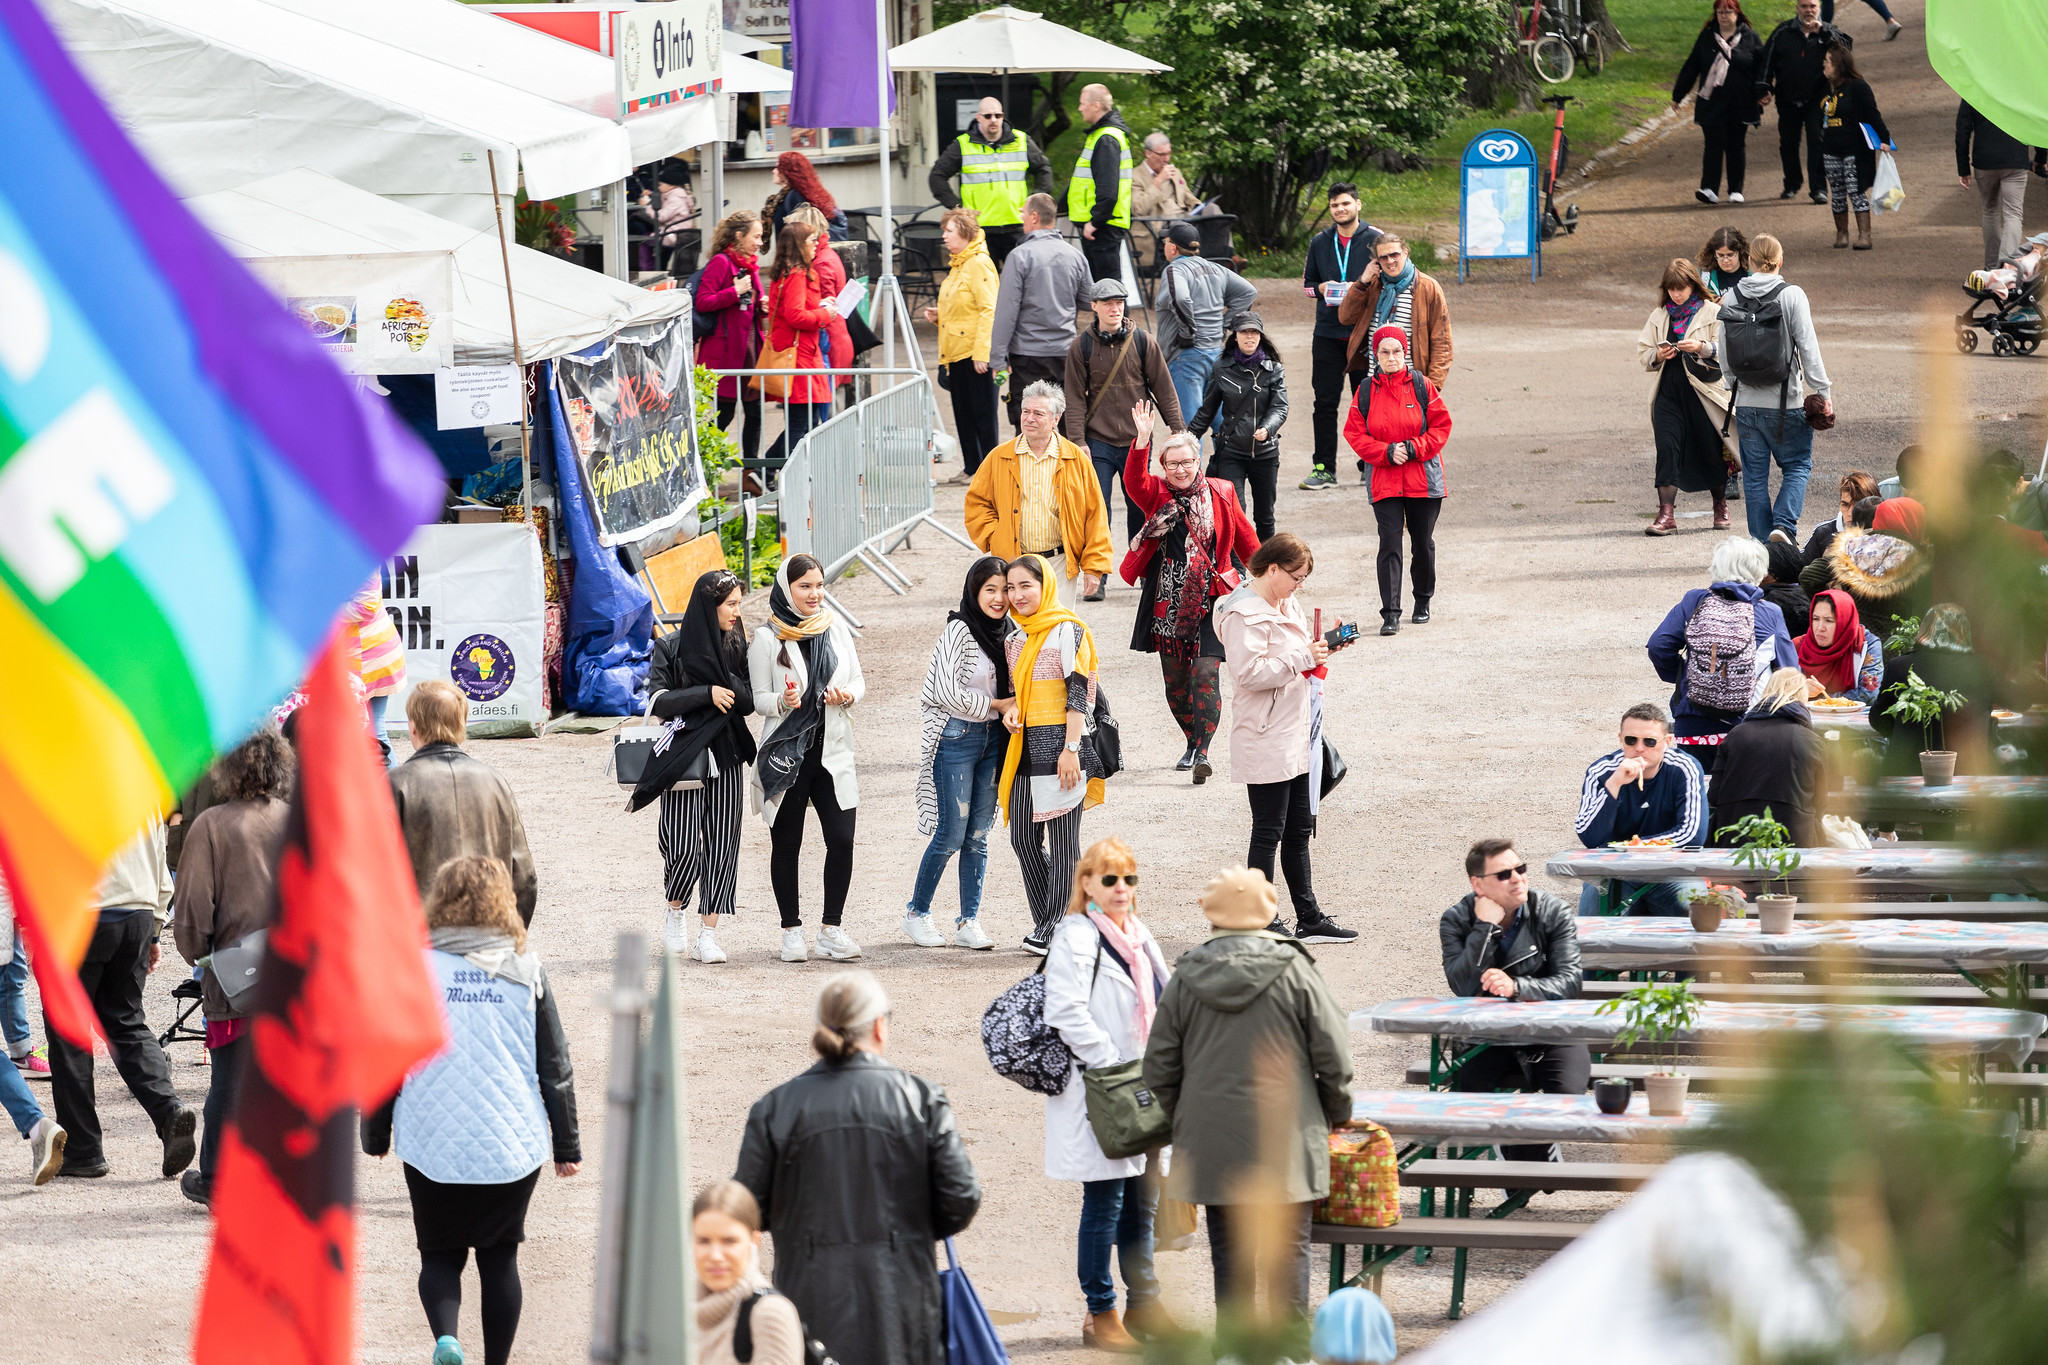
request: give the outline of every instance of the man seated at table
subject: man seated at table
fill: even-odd
[[[1705,841],[1708,805],[1705,775],[1697,760],[1673,746],[1670,714],[1659,704],[1646,702],[1631,706],[1622,716],[1619,748],[1593,762],[1586,771],[1575,829],[1585,848],[1598,848],[1635,839],[1668,842],[1674,848],[1700,847]],[[1695,880],[1646,884],[1618,882],[1613,890],[1620,913],[1665,916],[1685,915],[1687,894],[1704,884]],[[1591,916],[1601,913],[1600,883],[1591,879],[1584,884],[1578,913]]]
[[[1460,996],[1491,996],[1513,1001],[1576,999],[1582,979],[1574,908],[1562,898],[1530,887],[1527,864],[1509,839],[1487,838],[1474,843],[1464,859],[1471,892],[1442,913],[1439,928],[1445,974],[1451,991]],[[1469,1057],[1451,1079],[1453,1091],[1486,1093],[1504,1088],[1529,1093],[1584,1095],[1588,1086],[1591,1056],[1585,1045],[1548,1043],[1521,1047],[1495,1043]],[[1555,1160],[1553,1146],[1503,1146],[1503,1156],[1510,1160]]]

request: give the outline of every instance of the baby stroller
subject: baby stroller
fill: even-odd
[[[1978,349],[1977,329],[1981,329],[1990,336],[1992,353],[1997,356],[2032,355],[2040,345],[2043,333],[2041,296],[2044,278],[2038,274],[2033,280],[2019,283],[2001,303],[1994,292],[1963,287],[1973,301],[1971,307],[1956,318],[1956,345],[1965,355]],[[1992,306],[1989,312],[1981,311],[1987,303]]]

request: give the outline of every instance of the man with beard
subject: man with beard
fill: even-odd
[[[1312,339],[1313,461],[1309,475],[1298,485],[1302,490],[1316,491],[1337,487],[1334,470],[1338,447],[1338,417],[1349,360],[1348,345],[1352,329],[1338,321],[1338,307],[1348,289],[1359,282],[1371,265],[1379,231],[1361,220],[1357,187],[1341,181],[1329,187],[1327,204],[1333,225],[1313,237],[1308,248],[1303,279],[1304,293],[1315,300],[1316,317]],[[1355,373],[1351,375],[1353,394],[1366,376]]]

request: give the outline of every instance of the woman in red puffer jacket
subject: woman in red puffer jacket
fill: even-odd
[[[795,346],[792,368],[800,370],[824,368],[819,336],[828,329],[834,312],[823,304],[821,285],[812,261],[823,235],[807,224],[786,225],[779,238],[769,293],[769,349],[779,351]],[[785,403],[786,433],[773,444],[766,458],[782,458],[810,429],[830,416],[832,382],[823,376],[795,376],[788,379]]]
[[[1444,493],[1441,452],[1452,426],[1448,411],[1430,380],[1409,368],[1407,335],[1398,325],[1379,326],[1371,335],[1377,369],[1369,387],[1357,392],[1345,428],[1346,439],[1359,456],[1361,471],[1370,466],[1370,492],[1380,537],[1377,565],[1382,604],[1382,636],[1399,633],[1402,538],[1404,525],[1410,540],[1414,597],[1413,622],[1428,622],[1435,581],[1433,532]]]

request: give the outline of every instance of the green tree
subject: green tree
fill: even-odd
[[[1272,247],[1291,246],[1301,232],[1311,192],[1330,171],[1355,168],[1372,156],[1413,157],[1458,114],[1470,73],[1487,68],[1509,39],[1504,5],[1468,0],[1305,0],[1278,6],[1251,0],[1157,0],[1143,8],[1151,30],[1142,50],[1175,68],[1152,79],[1177,105],[1174,128],[1177,154],[1195,164],[1205,193],[1220,195],[1247,243]]]

